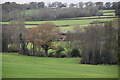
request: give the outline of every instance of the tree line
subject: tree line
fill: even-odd
[[[39,20],[54,20],[64,18],[80,17],[91,16],[98,16],[102,15],[102,12],[99,10],[108,9],[106,10],[111,9],[115,9],[116,15],[119,15],[119,10],[118,6],[120,5],[120,2],[115,2],[111,3],[109,2],[105,3],[105,4],[104,6],[103,2],[95,2],[97,3],[89,2],[85,2],[87,3],[80,2],[77,4],[72,3],[68,5],[64,3],[60,2],[56,2],[50,3],[46,5],[44,2],[33,2],[26,4],[20,4],[13,2],[4,2],[6,3],[0,4],[1,5],[2,5],[2,21],[9,21],[19,19],[23,19],[23,18],[28,21]]]
[[[82,10],[78,8],[73,8],[59,9],[55,10],[50,8],[44,8],[37,10],[31,10],[30,12],[28,11],[30,13],[26,13],[26,11],[22,10],[22,11],[18,9],[17,10],[13,9],[15,10],[8,12],[7,13],[4,9],[2,13],[3,13],[2,20],[5,21],[9,21],[19,19],[23,19],[23,18],[27,21],[31,21],[46,20],[54,20],[66,18],[79,17],[95,16],[99,16],[102,15],[102,12],[97,9],[99,8],[94,7],[91,7],[87,8],[83,8]]]
[[[95,24],[96,25],[91,25],[84,29],[84,31],[80,30],[79,28],[75,28],[76,33],[73,34],[74,37],[75,35],[75,45],[78,45],[79,49],[80,47],[82,51],[81,58],[82,56],[81,63],[86,64],[116,64],[118,60],[118,29],[119,27],[118,22],[120,21],[116,20],[115,20],[113,21],[108,22],[103,25]]]
[[[76,8],[74,7],[82,9],[84,7],[89,7],[94,6],[99,7],[97,8],[104,10],[105,9],[109,10],[108,9],[112,10],[110,9],[115,9],[118,4],[118,2],[105,2],[107,3],[101,2],[91,2],[93,1],[85,2],[71,3],[67,4],[69,3],[57,2],[58,1],[49,3],[41,2],[33,2],[21,4],[14,2],[6,2],[1,4],[3,7],[4,8],[8,11],[15,9],[28,10],[34,9],[47,8],[45,7],[58,9],[61,8],[66,8],[64,7],[69,8],[74,8],[72,7]]]
[[[31,56],[48,57],[81,57],[81,62],[79,63],[86,64],[117,64],[118,62],[118,48],[119,50],[118,43],[118,36],[119,24],[118,26],[119,19],[118,19],[111,21],[104,24],[105,25],[98,24],[90,25],[84,28],[77,26],[73,28],[73,31],[70,31],[66,33],[64,33],[65,38],[66,36],[66,41],[62,41],[59,39],[61,34],[60,35],[61,32],[58,27],[57,27],[52,23],[49,22],[38,25],[38,27],[29,29],[26,29],[24,25],[24,21],[23,20],[19,21],[12,21],[11,24],[7,24],[2,26],[3,30],[2,35],[2,48],[3,52],[16,52],[25,55]]]

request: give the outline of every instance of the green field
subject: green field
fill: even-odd
[[[114,17],[112,15],[110,16],[111,15],[106,15],[106,17],[103,13],[104,16],[95,16],[85,17],[81,17],[69,18],[65,18],[69,20],[69,19],[72,20],[78,20],[81,19],[79,20],[86,19],[98,19],[103,18]]]
[[[45,21],[26,21],[25,24],[39,24],[47,22],[52,22],[56,25],[84,25],[89,24],[89,23],[97,20],[102,21],[109,21],[115,19],[113,18],[106,18],[104,19],[92,19],[78,20],[59,20]],[[0,22],[2,24],[9,24],[9,22]]]
[[[79,25],[84,26],[90,25],[88,24],[90,23],[97,20],[100,21],[109,21],[114,19],[116,18],[107,18],[103,19],[92,19],[78,20],[60,20],[46,21],[26,21],[25,24],[29,24],[29,25],[25,25],[26,28],[32,28],[37,26],[38,23],[39,24],[47,22],[52,22],[56,25],[70,25],[66,27],[60,27],[60,28],[62,31],[66,31],[70,30],[68,31],[72,30],[73,26],[74,26],[78,25],[79,27]],[[9,22],[0,22],[2,24],[9,24]],[[36,25],[31,25],[32,24],[36,24]],[[92,18],[91,16],[90,18]],[[88,17],[87,16],[87,18],[88,18]]]
[[[89,25],[89,23],[93,22],[94,21],[109,21],[114,19],[116,18],[106,18],[104,19],[90,19],[76,20],[59,20],[45,21],[26,21],[25,24],[29,24],[30,25],[25,25],[26,28],[30,28],[37,27],[37,23],[38,24],[44,23],[47,22],[52,22],[56,25],[70,25],[65,27],[60,27],[60,30],[63,31],[71,31],[72,30],[74,26],[82,26],[83,27]],[[9,22],[0,22],[3,24],[9,24]],[[85,17],[88,18],[95,18],[95,16],[93,17]],[[32,25],[32,24],[36,24],[36,25]],[[98,17],[97,15],[96,17]],[[100,17],[102,17],[101,15]],[[84,16],[83,18],[85,18]],[[106,17],[107,17],[107,16],[106,15]]]
[[[53,22],[55,25],[70,25],[65,27],[60,27],[60,30],[62,30],[62,31],[71,31],[73,29],[74,26],[81,26],[83,27],[89,25],[89,23],[93,22],[93,21],[109,21],[115,19],[115,18],[105,18],[105,17],[112,17],[112,16],[100,16],[100,19],[92,19],[92,18],[98,18],[99,16],[92,16],[92,17],[78,17],[78,18],[81,18],[82,20],[52,20],[52,21],[26,21],[25,24],[29,24],[29,25],[25,25],[26,28],[33,28],[33,27],[37,27],[37,24],[41,24],[46,22]],[[9,24],[9,22],[0,22],[1,24]],[[36,24],[36,25],[32,25],[32,24]],[[102,19],[104,17],[104,19]],[[89,18],[88,20],[87,18]],[[72,19],[72,18],[71,18]],[[83,19],[84,18],[84,19]],[[90,18],[91,18],[91,19]]]
[[[47,22],[52,22],[56,25],[85,25],[90,23],[91,22],[98,20],[102,21],[106,21],[113,20],[113,18],[107,18],[105,19],[93,19],[79,20],[60,20],[46,21],[26,21],[25,24],[39,24]]]
[[[114,16],[115,16],[115,10],[102,10],[104,16],[111,16],[109,15]]]
[[[5,53],[2,54],[4,55],[0,54],[1,55],[3,59],[2,61],[4,62],[2,64],[3,70],[2,69],[3,74],[3,78],[117,78],[118,76],[118,66],[112,65],[90,65],[82,64],[78,64],[80,60],[80,58],[49,58],[39,57],[25,56],[17,54]]]
[[[111,12],[113,13],[104,13],[103,15],[107,16],[108,15],[116,16],[115,15],[115,13]]]
[[[60,27],[58,28],[62,31],[72,31],[75,26],[68,26],[64,27]],[[32,28],[37,27],[37,25],[25,25],[26,28]],[[89,25],[83,25],[79,27],[85,27]]]
[[[37,25],[25,25],[26,28],[32,28],[37,27]]]
[[[115,10],[102,10],[102,12],[105,12],[103,13],[108,12],[115,12]]]
[[[109,21],[115,19],[113,18],[108,18],[104,19],[93,19],[79,20],[67,20],[53,21],[49,21],[52,22],[57,25],[71,25],[69,26],[63,27],[59,27],[61,31],[69,31],[73,30],[73,27],[78,25],[79,26],[84,27],[89,25],[89,23],[90,23],[97,20],[100,21]],[[35,21],[33,22],[25,22],[28,24],[28,23],[31,24],[36,24],[34,23],[39,24],[46,22],[47,21]],[[24,27],[28,28],[32,28],[37,26],[38,25],[27,25]],[[47,22],[49,22],[48,20]]]

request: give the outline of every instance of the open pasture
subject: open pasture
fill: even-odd
[[[115,12],[115,10],[101,10],[102,12],[107,13],[111,12]]]
[[[58,20],[44,21],[26,21],[25,24],[37,24],[35,25],[40,24],[47,22],[52,22],[56,25],[84,25],[89,24],[89,23],[97,20],[102,21],[109,21],[115,19],[113,18],[107,18],[103,19],[92,19],[78,20]],[[0,24],[9,24],[9,22],[0,22]]]
[[[109,21],[115,19],[113,18],[108,18],[104,19],[93,19],[79,20],[65,20],[53,21],[49,21],[52,22],[57,25],[68,25],[70,26],[60,27],[59,27],[61,31],[71,31],[72,30],[74,26],[78,26],[83,27],[90,25],[88,24],[94,21]],[[46,21],[36,21],[32,22],[25,22],[30,24],[28,25],[25,25],[26,28],[30,28],[37,27],[38,22],[39,23],[43,23]],[[34,24],[36,23],[36,25],[30,25],[31,24],[33,23]],[[47,22],[49,22],[48,20]]]
[[[2,71],[3,73],[3,78],[109,78],[117,78],[118,76],[118,66],[112,65],[95,65],[79,64],[80,60],[80,58],[50,58],[40,57],[24,56],[19,54],[9,53],[5,53],[1,54],[0,53],[0,57],[2,55],[3,61],[2,65],[3,69]]]
[[[109,21],[115,19],[113,18],[106,18],[104,19],[93,19],[79,20],[59,20],[45,21],[26,21],[25,24],[41,24],[47,22],[52,22],[56,25],[84,25],[89,24],[89,23],[97,20],[102,21]]]
[[[111,12],[113,13],[104,13],[102,14],[106,16],[110,15],[115,16],[115,13]]]

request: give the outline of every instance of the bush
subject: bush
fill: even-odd
[[[73,49],[70,54],[71,54],[71,57],[80,57],[80,53],[78,49]]]
[[[49,49],[48,52],[48,57],[54,57],[55,55],[55,50],[51,49]]]
[[[56,50],[56,57],[62,57],[62,53],[60,52],[64,51],[64,48],[60,47]]]
[[[11,44],[10,46],[9,44],[8,51],[11,52],[19,52],[19,48],[18,50],[17,45]]]

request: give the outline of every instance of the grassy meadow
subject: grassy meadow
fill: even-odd
[[[105,12],[103,13],[108,12],[115,12],[115,10],[102,10],[102,12]]]
[[[72,30],[74,26],[80,26],[84,27],[90,25],[88,24],[94,21],[109,21],[115,19],[113,18],[107,18],[110,17],[114,17],[115,13],[113,12],[116,10],[102,10],[103,14],[103,16],[98,16],[84,17],[69,18],[67,19],[69,20],[58,20],[44,21],[26,21],[25,24],[28,24],[24,26],[27,28],[32,28],[37,26],[37,24],[41,24],[47,22],[52,22],[56,25],[70,25],[65,27],[60,27],[60,30],[63,31],[71,31]],[[31,11],[33,10],[29,10],[24,12],[26,14],[33,14],[31,13],[35,10]],[[9,24],[9,22],[0,22],[0,24]],[[94,19],[97,18],[99,19]],[[35,25],[32,25],[33,24]]]
[[[70,26],[63,27],[59,27],[61,31],[71,31],[74,27],[75,26],[85,27],[89,25],[89,23],[93,22],[94,21],[109,21],[115,19],[113,18],[106,18],[104,19],[91,19],[77,20],[64,20],[50,21],[28,21],[24,23],[28,24],[29,24],[29,25],[25,25],[26,28],[30,28],[37,27],[37,25],[30,25],[31,24],[39,24],[47,22],[52,22],[56,25],[68,25]]]
[[[2,55],[3,61],[2,65],[3,69],[2,71],[3,73],[3,78],[117,78],[118,76],[118,66],[114,65],[94,65],[78,64],[80,60],[80,58],[50,58],[40,57],[24,56],[19,54],[9,53],[2,53],[4,54],[0,54],[1,57]]]
[[[97,20],[102,21],[108,21],[114,19],[112,18],[107,18],[105,19],[93,19],[79,20],[59,20],[45,21],[26,21],[25,24],[39,24],[47,22],[52,22],[56,25],[84,25],[89,24],[89,23]]]
[[[94,21],[109,21],[115,19],[115,18],[104,18],[103,20],[102,18],[99,19],[87,19],[87,18],[95,18],[99,16],[93,16],[93,17],[83,17],[83,18],[86,18],[86,19],[82,19],[82,20],[52,20],[52,21],[26,21],[25,24],[27,24],[27,25],[25,25],[26,28],[33,28],[33,27],[37,27],[37,24],[41,24],[46,22],[53,22],[55,25],[69,25],[64,27],[59,27],[61,31],[71,31],[73,29],[74,26],[81,26],[82,27],[88,26],[90,22],[90,23]],[[9,24],[9,22],[0,22],[1,24]],[[103,16],[100,16],[100,17],[103,17]],[[108,16],[105,16],[105,17],[108,17]],[[34,24],[33,26],[32,24]],[[82,17],[81,18],[82,18]],[[35,25],[36,24],[36,25]]]
[[[26,21],[25,24],[41,24],[47,22],[52,22],[56,25],[84,25],[89,24],[89,23],[97,20],[102,21],[109,21],[115,19],[113,18],[106,18],[104,19],[91,19],[77,20],[58,20],[44,21]],[[9,24],[9,22],[0,22],[0,24]]]
[[[2,57],[2,77],[5,78],[118,78],[118,66],[116,65],[95,65],[83,64],[79,64],[79,63],[81,59],[79,58],[61,58],[43,57],[39,57],[27,56],[14,53],[2,53],[1,55],[0,53],[0,57]],[[115,15],[114,10],[102,10],[104,16],[97,16],[85,17],[71,18],[72,20],[60,20],[42,21],[25,21],[25,27],[27,28],[31,28],[35,27],[39,24],[41,24],[47,22],[52,22],[56,25],[68,25],[64,27],[59,27],[61,31],[70,31],[76,26],[84,27],[88,26],[91,22],[96,21],[109,21],[114,19],[116,18],[106,18],[108,17],[112,17]],[[30,14],[33,12],[30,10],[26,12],[24,13],[26,14]],[[8,24],[11,22],[0,22],[0,24]],[[98,19],[92,19],[94,18],[100,18]],[[79,19],[78,20],[74,20],[75,19]],[[110,15],[112,16],[107,16]],[[60,42],[59,44],[61,44]],[[63,43],[62,44],[63,46]]]
[[[107,16],[108,15],[116,16],[115,15],[115,13],[113,12],[111,13],[104,13],[103,15]]]
[[[104,19],[102,19],[103,17],[108,17],[108,16],[100,16],[101,18],[98,19],[92,19],[92,18],[96,18],[99,17],[99,16],[93,16],[93,17],[83,17],[83,18],[81,17],[82,18],[81,20],[52,20],[52,21],[27,21],[24,23],[28,25],[25,25],[26,28],[33,28],[33,27],[37,27],[37,24],[41,24],[46,22],[53,22],[55,25],[69,25],[64,27],[59,27],[61,31],[71,31],[73,29],[74,26],[81,26],[81,27],[84,27],[89,25],[89,23],[93,22],[93,21],[109,21],[115,19],[115,18],[104,18]],[[9,22],[1,22],[1,24],[9,24]],[[86,19],[83,19],[83,18],[86,18]],[[87,18],[89,18],[88,20]],[[34,25],[32,25],[33,23]],[[91,18],[91,19],[90,18]]]

